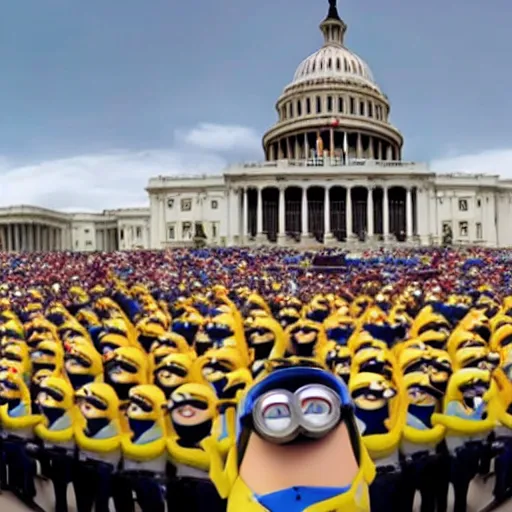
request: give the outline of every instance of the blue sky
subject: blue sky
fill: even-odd
[[[2,204],[25,202],[60,208],[102,208],[144,203],[144,185],[151,174],[217,171],[229,161],[261,158],[260,135],[277,120],[273,104],[302,59],[322,45],[318,25],[327,12],[327,0],[208,1],[130,0],[20,0],[4,2],[0,24],[0,169],[10,177],[8,194],[3,194]],[[368,62],[379,84],[392,101],[392,120],[405,136],[404,159],[430,161],[435,169],[489,172],[512,176],[512,157],[509,152],[512,136],[512,103],[508,90],[511,79],[509,26],[512,19],[510,1],[494,0],[491,8],[476,0],[405,2],[401,0],[338,0],[338,10],[348,25],[346,44]]]

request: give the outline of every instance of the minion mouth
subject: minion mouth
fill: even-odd
[[[488,390],[489,387],[487,383],[481,382],[476,383],[465,386],[462,386],[460,389],[463,395],[463,401],[466,406],[467,407],[473,410],[476,410],[480,408],[484,402],[483,397]]]

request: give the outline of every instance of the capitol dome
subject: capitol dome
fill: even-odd
[[[401,134],[390,122],[390,102],[376,82],[369,66],[364,60],[345,46],[345,34],[348,27],[338,14],[335,0],[329,0],[329,10],[327,16],[319,25],[324,39],[322,47],[302,61],[297,68],[292,81],[285,87],[276,104],[279,121],[264,134],[263,145],[266,161],[287,160],[304,160],[327,157],[345,161],[357,159],[401,161],[403,138]]]
[[[371,71],[366,62],[344,46],[328,43],[301,62],[296,71],[291,85],[296,85],[303,82],[311,80],[330,78],[336,80],[359,83],[374,88],[378,89]]]

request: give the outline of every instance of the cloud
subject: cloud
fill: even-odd
[[[201,123],[196,127],[185,132],[177,130],[177,138],[182,140],[186,143],[206,150],[222,152],[238,151],[242,150],[248,152],[261,151],[261,137],[252,129],[247,127],[234,125],[228,126],[206,123]]]
[[[490,150],[477,153],[449,156],[432,161],[430,165],[432,171],[442,173],[456,173],[483,174],[498,175],[505,179],[512,179],[512,149],[500,149],[498,150]]]
[[[104,209],[128,207],[148,206],[149,202],[145,191],[149,178],[160,175],[195,175],[220,173],[240,147],[245,147],[247,151],[254,150],[253,131],[249,128],[208,124],[204,123],[187,131],[181,131],[170,149],[160,150],[135,151],[116,150],[100,154],[82,155],[21,166],[11,163],[0,155],[0,170],[2,182],[2,193],[0,197],[0,206],[27,204],[65,211],[100,211]]]

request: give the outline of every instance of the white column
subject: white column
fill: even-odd
[[[249,223],[248,215],[249,211],[248,206],[248,191],[247,187],[244,187],[243,192],[243,212],[242,231],[243,243],[247,243],[248,239],[249,228],[248,221]]]
[[[370,240],[374,235],[374,214],[373,191],[373,187],[369,185],[368,189],[367,202],[367,235]]]
[[[162,248],[167,238],[167,228],[165,210],[165,199],[162,195],[159,198],[159,206],[160,226],[160,230],[158,234],[158,249]],[[114,239],[115,237],[115,230],[114,232]],[[115,244],[113,249],[115,251]]]
[[[308,205],[307,188],[303,188],[302,191],[302,216],[301,214],[302,220],[302,238],[309,237],[309,228],[308,209]]]
[[[308,134],[307,131],[304,135],[304,147],[306,161],[309,157],[309,149],[308,138]]]
[[[324,199],[324,241],[326,242],[333,237],[331,230],[331,222],[330,199],[330,187],[325,185],[324,194],[325,192]]]
[[[8,251],[12,251],[13,249],[12,232],[12,228],[11,224],[7,224],[7,249]]]
[[[6,230],[6,226],[4,225],[3,224],[0,228],[1,248],[2,251],[7,251],[7,247]]]
[[[263,189],[262,187],[258,187],[257,210],[257,236],[263,236]]]
[[[412,200],[412,192],[411,187],[407,187],[406,190],[406,231],[407,239],[411,239],[413,235],[413,223]]]
[[[278,237],[282,243],[284,242],[286,237],[286,221],[285,198],[285,190],[287,190],[283,187],[279,189],[278,220],[279,224],[278,229]]]
[[[33,224],[31,224],[27,226],[28,247],[27,248],[29,252],[33,252],[34,250],[34,233]]]
[[[352,190],[351,186],[347,186],[346,191],[346,231],[347,231],[346,235],[348,241],[353,235],[353,224],[352,205],[351,190]]]
[[[387,185],[383,185],[383,231],[384,241],[388,240],[389,236],[389,208],[388,189]]]
[[[20,239],[19,224],[14,224],[14,251],[19,251],[20,249]]]

